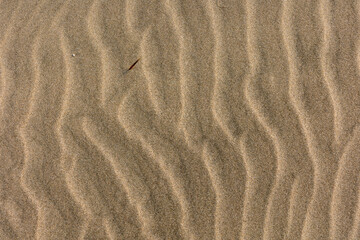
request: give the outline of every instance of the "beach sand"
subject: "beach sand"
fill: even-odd
[[[8,240],[135,239],[236,240],[284,239],[291,240],[360,240],[360,123],[360,1],[234,0],[51,0],[0,0],[0,240]]]

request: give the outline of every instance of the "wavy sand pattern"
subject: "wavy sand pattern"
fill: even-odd
[[[357,1],[323,0],[318,1],[212,0],[201,1],[175,0],[148,1],[142,0],[65,0],[11,1],[1,0],[0,5],[0,218],[0,239],[67,239],[153,239],[256,240],[261,239],[360,240],[360,80],[360,44],[359,37],[360,5]],[[140,57],[139,62],[128,72],[129,67]]]

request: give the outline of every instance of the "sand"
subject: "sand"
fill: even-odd
[[[257,239],[354,240],[360,239],[360,78],[360,1],[234,0],[36,0],[32,1],[0,0],[0,240],[143,239],[259,240]]]

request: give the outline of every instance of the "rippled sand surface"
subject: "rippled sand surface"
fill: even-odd
[[[303,1],[289,0],[151,0],[0,0],[0,240],[7,240],[136,239],[183,240],[279,240],[356,240],[360,239],[360,39],[360,2],[336,0]]]

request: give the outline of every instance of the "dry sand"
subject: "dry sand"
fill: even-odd
[[[311,1],[305,0],[90,0],[0,0],[0,236],[0,240],[141,239],[196,239],[212,240],[305,239],[360,240],[360,123],[360,1],[328,0]],[[126,70],[140,57],[139,61],[130,71]]]

